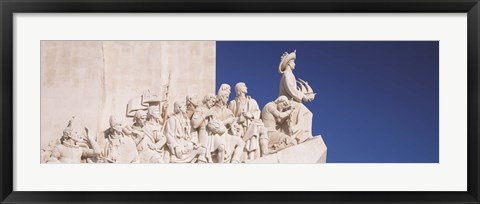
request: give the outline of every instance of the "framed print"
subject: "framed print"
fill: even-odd
[[[191,203],[229,202],[266,203],[333,202],[478,203],[478,85],[479,1],[330,1],[229,1],[154,1],[123,1],[68,2],[64,1],[2,1],[2,73],[1,203],[105,202],[186,202]]]

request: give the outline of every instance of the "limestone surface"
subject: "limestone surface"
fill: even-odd
[[[320,135],[313,138],[314,139],[310,139],[301,144],[296,145],[279,151],[279,152],[251,161],[247,161],[247,163],[303,163],[307,164],[316,163],[326,163],[327,149],[322,137]]]

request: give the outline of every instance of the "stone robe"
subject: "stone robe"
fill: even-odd
[[[172,115],[167,121],[164,128],[164,134],[167,139],[167,146],[171,154],[170,161],[174,163],[187,163],[199,161],[206,162],[205,154],[206,150],[205,148],[196,146],[193,142],[190,141],[189,133],[191,132],[189,124],[189,120],[184,119],[183,116],[177,115]]]
[[[218,149],[220,147],[219,146],[223,145],[224,149],[224,156],[223,161],[217,161],[215,162],[222,163],[229,163],[233,161],[237,161],[240,162],[243,150],[245,146],[245,142],[238,136],[232,135],[227,132],[226,132],[222,134],[214,134],[213,137],[213,146],[214,150]]]
[[[283,95],[290,99],[292,107],[295,108],[289,123],[288,127],[283,130],[284,133],[288,135],[294,135],[300,143],[311,137],[312,139],[312,124],[313,114],[306,106],[302,104],[304,93],[297,88],[296,79],[292,71],[287,69],[283,72],[282,77],[280,83],[280,91],[279,96]]]
[[[133,125],[129,128],[132,133],[132,139],[135,141],[139,155],[140,163],[168,163],[169,159],[165,157],[164,152],[164,146],[166,142],[166,139],[161,130],[161,126],[153,122],[148,121],[144,127],[140,127]]]
[[[191,120],[192,132],[197,135],[198,140],[198,144],[199,144],[207,148],[207,150],[213,151],[213,136],[208,135],[206,128],[206,126],[202,126],[202,124],[205,118],[209,115],[210,111],[207,107],[198,106],[195,110],[191,118]]]
[[[259,141],[260,137],[261,136],[267,140],[266,132],[264,129],[262,121],[260,120],[260,116],[261,112],[259,108],[258,103],[254,99],[247,95],[245,99],[235,98],[235,100],[231,101],[228,107],[236,118],[238,124],[242,126],[241,137],[246,142],[245,146],[246,152],[259,151],[260,147]],[[247,112],[253,114],[253,119],[248,119],[242,115],[242,112]]]
[[[48,163],[81,163],[81,158],[83,153],[83,149],[77,145],[73,145],[69,146],[62,144],[61,144],[54,147],[51,156],[51,158],[55,158],[56,159],[51,159],[46,162]]]
[[[136,145],[132,138],[126,136],[122,133],[118,138],[114,138],[109,129],[106,132],[107,137],[100,146],[102,150],[100,157],[106,163],[139,163],[139,158],[137,150]]]

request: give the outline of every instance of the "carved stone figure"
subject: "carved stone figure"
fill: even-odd
[[[297,85],[297,80],[292,72],[295,68],[296,51],[290,53],[286,52],[282,55],[278,70],[282,75],[280,83],[280,92],[279,96],[285,95],[289,99],[293,100],[291,104],[295,110],[292,114],[288,127],[285,133],[289,135],[294,135],[297,141],[301,143],[308,139],[312,138],[312,121],[313,115],[308,108],[301,102],[309,102],[314,100],[315,92],[314,94],[312,90],[308,83],[304,81],[299,79],[300,89]]]
[[[194,113],[196,108],[199,106],[199,100],[197,95],[195,94],[188,94],[186,97],[186,105],[187,109],[186,113],[188,120],[189,118],[190,120]]]
[[[153,115],[159,115],[156,111],[157,106],[152,106],[149,109],[149,114],[143,110],[137,110],[134,116],[134,123],[132,126],[128,126],[124,130],[125,134],[131,135],[136,144],[139,156],[140,163],[164,163],[169,161],[164,158],[164,154],[163,147],[166,142],[166,138],[163,136],[158,123],[158,119],[156,122]],[[147,118],[150,120],[147,126]]]
[[[291,109],[290,103],[286,96],[279,96],[275,101],[267,103],[263,109],[261,115],[262,120],[264,124],[268,131],[268,138],[269,140],[268,145],[272,152],[275,152],[298,143],[295,139],[295,136],[290,136],[285,134],[281,131],[281,127],[286,126],[292,112],[294,112],[294,109]]]
[[[231,110],[229,109],[228,109],[227,105],[231,91],[230,90],[230,86],[227,84],[222,84],[219,89],[217,93],[217,97],[215,105],[211,108],[211,109],[213,113],[213,118],[222,122],[230,132],[231,134],[235,134],[232,128],[235,127],[231,124],[235,123],[235,118]]]
[[[224,124],[219,121],[213,120],[207,125],[207,129],[213,136],[214,140],[213,147],[214,151],[212,155],[216,160],[215,163],[239,163],[244,149],[245,143],[240,137],[233,135],[229,134]]]
[[[192,121],[192,117],[197,110],[198,109],[200,108],[199,103],[198,96],[195,94],[188,94],[186,97],[186,105],[187,109],[186,114],[188,120]],[[199,138],[198,132],[199,126],[193,127],[193,124],[190,125],[192,126],[190,135],[191,137],[191,141],[195,143],[199,143]]]
[[[207,151],[205,147],[197,145],[190,140],[190,126],[189,121],[186,114],[186,105],[184,101],[176,101],[174,104],[174,114],[167,121],[164,128],[164,134],[167,139],[167,146],[171,154],[171,162],[178,163],[185,163],[196,162],[205,163],[207,162],[206,155]]]
[[[49,142],[48,146],[41,149],[41,163],[46,163],[50,158],[53,151],[56,147],[56,146],[61,144],[60,141],[60,139],[54,139]]]
[[[81,163],[82,158],[89,158],[98,156],[101,152],[100,146],[95,142],[95,137],[88,134],[88,130],[85,126],[84,130],[74,125],[74,116],[69,122],[66,129],[63,132],[63,134],[60,140],[60,144],[54,147],[51,153],[50,158],[46,163]]]
[[[203,106],[197,106],[192,116],[191,121],[192,130],[198,135],[198,144],[206,147],[207,151],[206,155],[208,162],[212,162],[211,157],[211,152],[214,151],[213,146],[213,137],[207,133],[206,127],[209,121],[211,121],[213,116],[210,108],[212,108],[216,100],[216,96],[213,94],[207,94],[202,101]]]
[[[106,163],[139,163],[139,158],[137,150],[136,145],[132,138],[124,134],[121,121],[114,116],[110,116],[109,122],[110,128],[105,131],[105,139],[101,146],[103,151],[100,156],[100,160]]]
[[[235,85],[236,98],[232,101],[230,103],[228,107],[233,113],[240,128],[240,135],[245,142],[246,140],[245,149],[249,160],[261,157],[260,152],[264,155],[268,155],[268,142],[267,131],[262,122],[260,118],[261,111],[260,110],[257,101],[250,97],[246,95],[248,91],[247,87],[244,82],[240,82]]]
[[[218,93],[222,92],[227,93],[227,96],[229,96],[231,92],[231,88],[230,85],[226,84],[221,84],[217,93],[218,96]]]

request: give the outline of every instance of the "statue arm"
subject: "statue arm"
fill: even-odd
[[[82,154],[82,156],[87,157],[92,157],[97,156],[101,154],[101,149],[99,145],[95,140],[95,138],[89,135],[87,135],[87,138],[88,142],[92,148],[93,149],[83,149]]]
[[[197,112],[196,110],[193,115],[191,120],[191,124],[194,129],[195,129],[199,128],[203,121],[204,121],[204,117],[202,116],[201,112]]]
[[[276,118],[282,117],[281,116],[281,112],[276,109],[275,104],[271,103],[273,104],[266,104],[268,105],[267,110],[269,112]]]
[[[230,111],[228,114],[227,118],[223,121],[222,121],[225,125],[228,124],[233,124],[231,123],[235,122],[236,119],[232,112]]]
[[[252,99],[251,100],[251,108],[252,112],[251,112],[253,116],[253,119],[260,119],[261,113],[261,111],[256,100]]]
[[[157,148],[161,148],[166,144],[167,140],[165,136],[159,131],[155,131],[157,132],[154,132],[155,141],[156,141],[155,145]]]
[[[289,110],[285,112],[278,111],[275,106],[275,104],[270,105],[272,106],[268,106],[268,110],[274,117],[277,123],[281,123],[284,119],[288,117],[291,112],[291,110]]]

